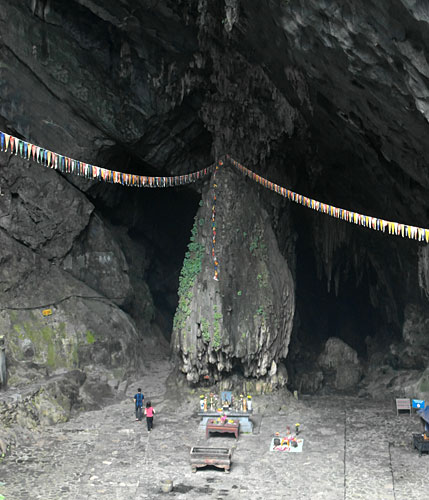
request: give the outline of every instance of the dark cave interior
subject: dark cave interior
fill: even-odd
[[[352,269],[345,277],[343,272],[336,294],[334,279],[332,280],[328,291],[328,281],[326,276],[321,276],[318,271],[309,229],[305,224],[300,224],[297,246],[296,312],[300,319],[300,326],[297,334],[302,344],[315,355],[320,354],[328,337],[338,337],[356,350],[361,359],[367,356],[365,340],[366,336],[375,337],[377,329],[377,312],[370,302],[368,282],[370,278],[366,273],[359,283]],[[314,217],[321,217],[315,213]]]
[[[148,285],[154,302],[155,319],[166,339],[170,340],[174,314],[178,303],[177,293],[180,273],[194,219],[201,197],[200,190],[201,186],[197,184],[192,187],[177,187],[166,189],[149,189],[129,188],[113,185],[107,185],[103,183],[92,186],[89,191],[90,198],[99,212],[114,226],[125,227],[129,238],[145,250],[142,254],[144,273],[142,277]],[[110,168],[120,170],[118,163],[118,156],[126,167],[122,167],[121,171],[127,171],[142,175],[170,175],[164,172],[154,172],[143,162],[134,156],[125,154],[123,150],[116,150],[109,160]]]

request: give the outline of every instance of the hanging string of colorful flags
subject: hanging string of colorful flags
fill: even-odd
[[[74,174],[88,179],[135,187],[163,188],[189,184],[205,177],[213,172],[212,233],[212,255],[214,266],[214,278],[217,282],[219,278],[219,263],[216,256],[216,221],[217,185],[216,176],[217,170],[225,164],[222,160],[217,163],[193,173],[183,175],[167,177],[155,176],[143,176],[115,171],[78,161],[40,147],[1,131],[0,132],[0,141],[1,151],[18,155],[22,158],[35,161],[45,167],[55,169],[63,173]],[[227,160],[244,175],[266,188],[294,202],[330,216],[371,229],[386,232],[391,234],[429,243],[429,229],[399,223],[361,214],[318,201],[300,194],[278,185],[257,174],[226,154]]]
[[[212,214],[212,255],[214,266],[214,274],[213,279],[217,281],[219,277],[218,268],[219,263],[216,257],[215,251],[216,239],[216,210],[217,194],[217,190],[216,173],[220,166],[223,166],[223,162],[221,159],[216,166],[213,175],[213,191]]]
[[[264,187],[285,197],[294,202],[336,218],[368,228],[385,232],[387,229],[389,234],[405,237],[416,240],[429,242],[429,229],[404,224],[385,220],[351,211],[321,202],[294,192],[278,185],[255,173],[227,155],[226,156],[233,165],[246,176],[250,178]]]
[[[8,151],[25,159],[35,161],[43,166],[57,170],[63,173],[68,173],[80,176],[88,179],[135,187],[161,188],[178,186],[192,183],[205,177],[211,173],[214,169],[216,165],[212,165],[201,170],[188,174],[168,177],[135,175],[107,169],[75,160],[70,158],[40,147],[18,138],[0,131],[0,139],[1,151],[7,152]]]

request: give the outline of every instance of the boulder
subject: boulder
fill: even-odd
[[[417,369],[423,370],[429,357],[429,339],[427,333],[429,329],[429,313],[427,305],[415,304],[407,304],[404,313],[404,320],[402,330],[402,335],[403,341],[395,345],[394,349],[398,365],[402,368]]]
[[[334,377],[333,384],[336,390],[344,390],[356,387],[361,378],[362,372],[362,368],[357,355],[356,351],[340,339],[335,337],[332,337],[327,340],[323,351],[318,358],[317,363],[326,374],[333,373]]]
[[[72,409],[78,401],[79,389],[86,377],[83,371],[77,370],[72,370],[61,374],[52,376],[42,381],[29,385],[18,392],[10,390],[0,396],[0,422],[6,428],[16,426],[28,429],[34,429],[38,427],[67,421],[71,414]]]
[[[323,387],[324,376],[322,371],[317,369],[311,370],[301,373],[297,376],[296,382],[298,389],[299,393],[309,394],[313,394]]]

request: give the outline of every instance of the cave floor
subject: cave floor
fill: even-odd
[[[255,426],[253,435],[241,435],[237,441],[232,437],[213,436],[206,440],[196,416],[198,393],[195,398],[195,406],[183,403],[178,410],[167,396],[165,383],[169,369],[167,361],[158,360],[149,365],[148,375],[134,383],[127,392],[128,399],[100,410],[78,415],[67,423],[48,428],[36,434],[32,443],[18,446],[0,466],[0,493],[8,500],[85,500],[128,500],[173,498],[180,499],[330,499],[428,499],[429,453],[421,456],[412,447],[412,434],[422,431],[417,415],[396,415],[393,401],[380,401],[340,396],[325,397],[313,396],[298,400],[273,396],[255,398]],[[196,446],[233,447],[232,467],[229,474],[219,469],[204,468],[192,473],[189,461],[190,447]],[[296,422],[300,423],[304,442],[303,453],[269,452],[270,444],[275,431],[283,434],[287,424],[293,428]],[[150,397],[156,410],[153,430],[149,435],[145,422],[135,422],[132,395],[140,384],[146,397]],[[173,491],[167,494],[160,491],[163,479],[172,479],[174,486]]]

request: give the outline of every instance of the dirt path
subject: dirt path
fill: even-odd
[[[429,470],[429,455],[420,456],[411,446],[411,434],[421,430],[418,417],[397,416],[392,403],[341,397],[311,397],[298,401],[291,398],[285,406],[277,396],[255,398],[255,413],[260,424],[253,435],[241,435],[237,441],[232,437],[211,437],[206,441],[196,416],[198,393],[192,405],[183,404],[179,409],[165,396],[165,384],[169,369],[168,360],[153,361],[146,375],[132,384],[127,392],[127,399],[98,411],[82,414],[67,423],[46,429],[35,436],[34,441],[15,449],[13,454],[0,464],[0,492],[8,500],[129,500],[173,498],[180,499],[237,499],[246,498],[270,500],[287,498],[304,499],[380,499],[385,500],[426,499]],[[214,469],[201,469],[193,474],[189,462],[189,448],[197,445],[233,448],[233,463],[230,474]],[[269,452],[273,432],[283,433],[287,424],[292,426],[300,421],[304,442],[303,453]],[[150,397],[157,411],[154,430],[148,435],[145,422],[135,422],[132,398],[138,385],[142,387],[146,397]],[[161,493],[160,485],[164,479],[173,479],[174,489],[170,494]]]

